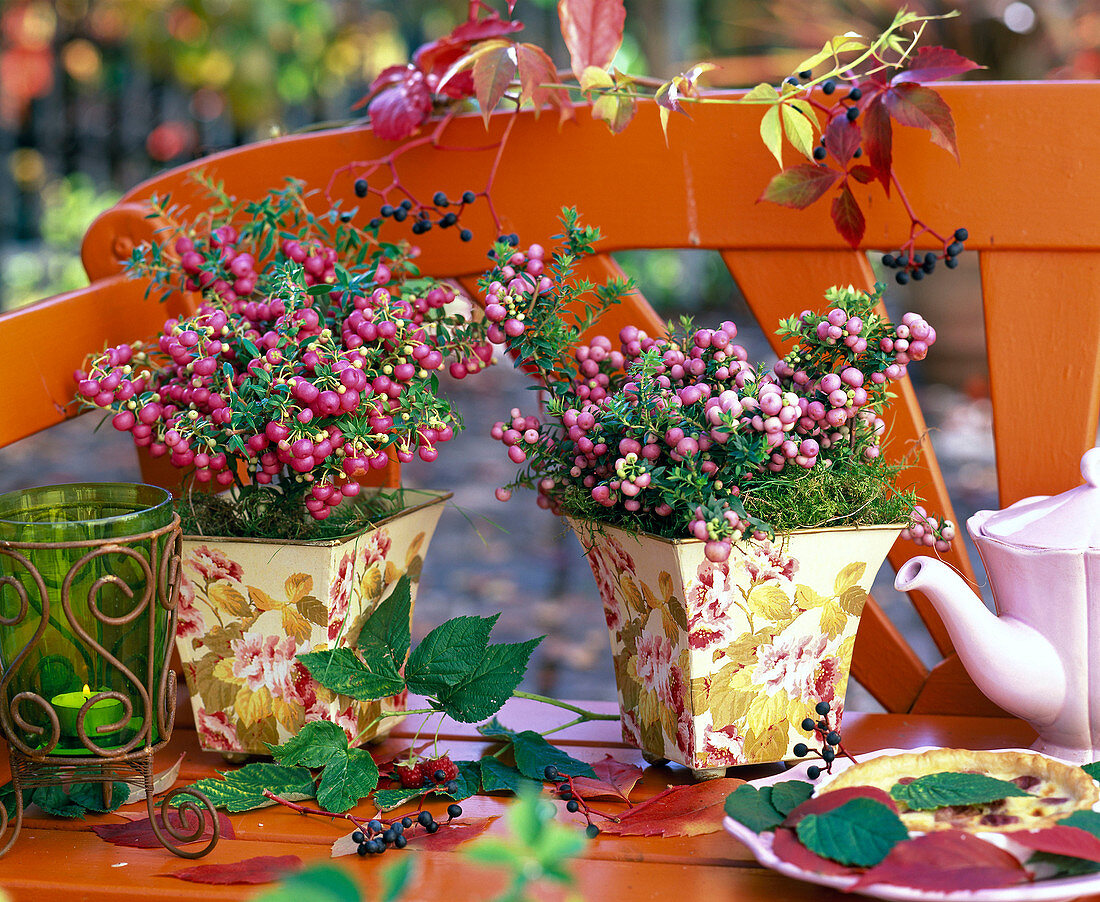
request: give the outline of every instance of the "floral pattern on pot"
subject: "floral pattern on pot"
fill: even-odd
[[[770,541],[740,543],[727,562],[713,563],[705,558],[702,541],[668,540],[591,523],[573,522],[594,574],[609,629],[625,740],[654,756],[701,769],[793,759],[793,744],[808,739],[799,726],[819,701],[827,701],[841,716],[859,617],[873,579],[901,526],[801,531]]]
[[[204,750],[269,754],[268,744],[277,744],[296,734],[307,721],[326,720],[342,726],[350,741],[364,742],[388,732],[402,718],[390,716],[375,724],[380,712],[405,709],[405,694],[367,703],[333,693],[316,682],[295,656],[327,648],[355,646],[364,622],[403,576],[408,576],[414,601],[423,558],[445,499],[431,494],[428,501],[358,536],[315,543],[185,537],[177,641],[192,700],[197,731]]]

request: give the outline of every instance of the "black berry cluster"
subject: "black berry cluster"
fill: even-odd
[[[571,813],[581,812],[587,821],[586,834],[589,838],[594,838],[600,834],[600,828],[592,822],[592,815],[602,813],[594,811],[580,795],[576,793],[573,784],[573,778],[569,775],[563,774],[553,765],[549,765],[545,768],[544,775],[547,781],[557,783],[556,790],[559,798],[565,801],[567,810]]]
[[[830,717],[830,704],[821,700],[814,708],[819,719],[807,717],[801,723],[801,729],[813,735],[820,748],[810,746],[805,743],[797,743],[793,748],[794,755],[804,758],[812,752],[818,754],[825,764],[824,768],[813,764],[807,768],[807,777],[811,780],[817,779],[823,771],[831,773],[833,763],[838,753],[848,755],[841,745],[842,740],[835,717]]]
[[[965,250],[964,243],[968,237],[968,232],[964,227],[954,231],[952,242],[946,244],[942,256],[930,251],[922,255],[912,250],[889,253],[884,255],[881,261],[884,267],[897,270],[895,277],[898,284],[905,285],[911,281],[919,281],[934,271],[938,260],[942,259],[946,268],[953,269],[958,266],[958,256]]]
[[[476,201],[476,193],[466,189],[458,199],[449,199],[444,191],[435,191],[430,204],[417,204],[407,198],[395,206],[389,203],[383,203],[378,210],[378,216],[371,219],[369,224],[372,229],[379,229],[387,218],[400,223],[411,218],[411,231],[416,235],[424,234],[437,226],[444,230],[458,225],[464,208]],[[366,198],[373,190],[366,178],[357,178],[353,184],[353,189],[357,198]],[[465,242],[472,240],[473,232],[466,228],[459,228],[459,238]],[[383,196],[383,191],[375,191],[379,196]],[[350,214],[344,213],[346,217],[350,220]]]
[[[378,819],[372,819],[358,830],[352,833],[352,841],[357,844],[357,854],[362,857],[384,853],[389,846],[399,850],[405,848],[409,839],[408,834],[420,828],[426,834],[435,834],[441,826],[428,810],[419,810],[414,817],[407,815],[388,822]],[[462,815],[462,808],[455,803],[447,808],[448,822]]]

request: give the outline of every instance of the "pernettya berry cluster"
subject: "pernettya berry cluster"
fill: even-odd
[[[832,766],[838,752],[848,757],[852,757],[844,750],[838,723],[833,715],[834,724],[830,724],[831,708],[829,702],[821,701],[816,704],[815,711],[820,719],[806,718],[801,722],[801,730],[811,733],[821,747],[813,748],[804,743],[796,743],[793,748],[794,754],[799,757],[805,757],[813,752],[819,755],[824,762],[824,768],[813,764],[807,768],[807,775],[810,780],[816,780],[823,772],[832,773]]]
[[[378,210],[378,216],[370,220],[369,227],[378,230],[386,219],[401,223],[411,218],[411,232],[416,235],[424,234],[436,226],[442,229],[448,229],[460,224],[460,219],[465,208],[476,201],[476,193],[467,189],[456,199],[449,199],[444,191],[435,191],[431,204],[418,203],[407,197],[395,205],[387,202],[382,203]],[[357,198],[365,198],[372,192],[384,200],[385,192],[373,189],[366,178],[360,177],[353,182],[353,190]],[[467,242],[473,239],[473,232],[467,228],[460,228],[459,233],[460,240]]]

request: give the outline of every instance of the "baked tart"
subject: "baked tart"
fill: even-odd
[[[899,815],[908,830],[918,832],[958,829],[970,832],[1010,832],[1051,826],[1075,810],[1090,810],[1100,799],[1100,786],[1081,768],[1029,752],[938,749],[930,751],[880,757],[854,765],[817,790],[818,795],[849,787],[870,785],[889,794],[895,799]],[[949,774],[979,774],[1009,783],[1024,793],[975,804],[914,807],[908,803],[905,787],[924,777]]]

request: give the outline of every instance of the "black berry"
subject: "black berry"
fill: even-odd
[[[446,207],[450,204],[443,191],[437,191],[433,197],[433,204],[439,207]]]
[[[922,269],[914,269],[911,274],[913,280],[918,281],[922,280],[926,272]]]
[[[432,778],[435,783],[443,783],[446,779],[446,775],[445,771],[441,769],[438,769],[432,773]]]
[[[413,818],[407,816],[402,819],[401,824],[402,828],[406,829],[411,827],[413,823]]]
[[[789,77],[784,79],[784,83],[797,86],[799,84],[798,80],[794,77]]]
[[[400,202],[400,208],[404,209],[407,211],[411,209],[413,205],[409,199],[405,199]]]
[[[811,766],[807,768],[807,774],[808,778],[812,780],[816,779],[820,776],[821,772],[821,768],[817,766]]]
[[[407,838],[402,835],[396,837],[394,843],[394,847],[398,849],[402,849],[406,847],[408,842]]]
[[[357,847],[356,852],[361,857],[365,857],[370,851],[368,843],[360,842]]]
[[[368,828],[371,832],[375,833],[379,832],[383,830],[383,825],[381,821],[376,819],[372,819],[368,824]]]
[[[963,242],[955,241],[948,246],[945,253],[949,257],[953,257],[963,252],[964,248]]]
[[[827,763],[831,762],[835,757],[835,750],[830,746],[825,746],[822,750],[821,755],[823,759]]]
[[[822,720],[817,722],[816,728],[821,731],[828,731],[828,725],[826,721]]]
[[[369,185],[366,179],[360,178],[354,181],[354,192],[356,196],[361,198],[366,196],[369,190]]]
[[[896,265],[895,257],[890,254],[884,254],[881,261],[883,266],[887,268],[892,268]]]
[[[968,231],[964,228],[959,228],[954,232],[954,237],[957,241],[964,242],[968,239]]]
[[[462,813],[462,808],[457,804],[453,804],[448,806],[447,813],[450,818],[456,818],[461,817]]]
[[[456,781],[452,780],[447,782],[444,788],[448,793],[452,794],[456,793],[458,789],[458,785]]]
[[[339,217],[341,222],[346,223],[350,222],[354,215],[350,212],[344,212]]]
[[[426,825],[425,830],[428,834],[433,834],[437,832],[439,828],[439,824],[434,821],[433,820],[430,824]]]
[[[859,109],[856,107],[849,107],[846,113],[846,116],[849,122],[855,121],[859,115]]]
[[[463,242],[467,242],[471,240],[474,234],[468,229],[462,229],[460,233],[460,238]]]
[[[546,765],[544,772],[544,776],[547,781],[556,781],[560,775],[558,769],[553,765]]]
[[[826,736],[826,743],[830,745],[835,746],[839,744],[841,740],[840,734],[835,731],[829,731]]]
[[[434,821],[431,813],[427,811],[420,811],[417,817],[417,822],[422,826],[427,826]]]
[[[571,813],[574,813],[579,810],[579,803],[574,799],[568,802],[566,806],[567,810]]]
[[[381,227],[383,220],[377,217],[370,220],[369,225],[370,229],[377,229]]]
[[[854,158],[858,158],[862,156],[863,151],[862,148],[858,148],[854,151],[853,156]]]
[[[897,273],[895,277],[896,282],[901,285],[905,285],[909,282],[910,278],[909,273],[903,270]]]
[[[809,80],[812,76],[812,70],[803,70],[798,73],[798,77],[803,80]]]
[[[793,748],[793,753],[799,757],[803,757],[808,754],[808,746],[803,743],[796,743]]]
[[[393,215],[395,211],[394,206],[387,204],[383,204],[379,211],[382,217],[389,217]]]
[[[382,842],[386,844],[392,844],[398,835],[392,828],[387,828],[381,835]]]
[[[862,95],[861,88],[855,87],[848,92],[847,98],[853,101],[857,101],[861,99]]]
[[[831,80],[827,80],[822,85],[823,94],[830,95],[835,91],[836,87],[836,83]]]
[[[354,831],[351,836],[352,841],[358,844],[365,842],[365,837],[363,833],[359,831]]]
[[[463,204],[471,204],[475,201],[476,197],[474,192],[468,190],[463,193],[461,200]]]
[[[814,150],[812,155],[814,159],[819,161],[824,160],[827,154],[825,147],[821,146],[817,146]]]
[[[820,715],[823,716],[829,713],[830,709],[829,703],[824,701],[819,701],[815,706],[815,712]]]
[[[407,217],[407,209],[403,207],[399,207],[393,211],[393,216],[394,220],[400,222],[404,221]]]
[[[959,262],[957,257],[948,257],[945,261],[945,266],[948,268],[953,269],[957,267]]]
[[[805,718],[801,723],[801,729],[804,731],[812,731],[814,728],[814,721],[810,718]]]
[[[586,829],[586,835],[590,838],[594,838],[598,836],[600,832],[599,828],[594,824],[589,823]]]
[[[440,228],[447,228],[453,225],[457,222],[457,215],[452,212],[448,212],[439,221]]]

